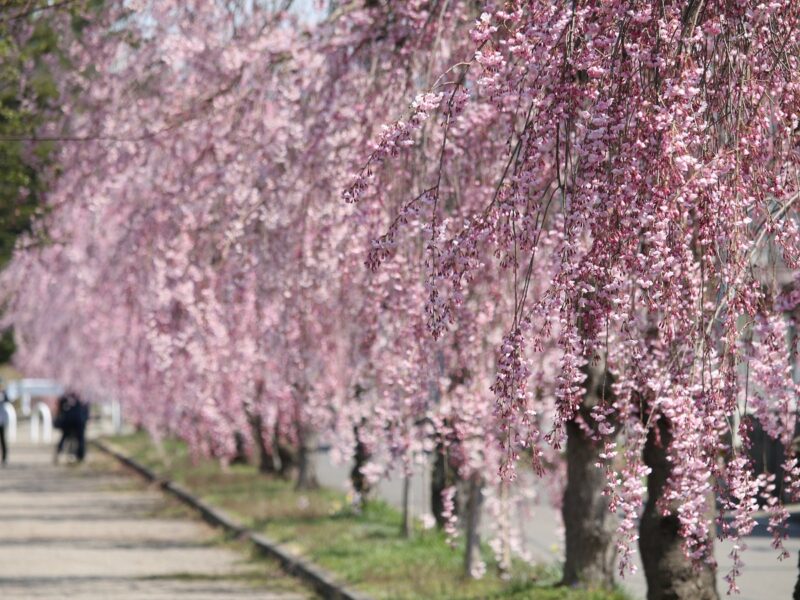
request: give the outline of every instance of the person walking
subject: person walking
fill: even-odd
[[[90,415],[89,403],[81,399],[76,393],[77,405],[77,421],[75,430],[75,434],[77,441],[75,456],[78,462],[83,462],[85,455],[85,434]]]
[[[77,395],[70,391],[66,391],[58,400],[57,413],[54,423],[54,426],[62,431],[62,435],[56,447],[53,462],[57,464],[60,456],[68,441],[76,436],[77,429],[80,418],[80,409]]]
[[[54,426],[62,431],[62,435],[56,447],[53,462],[57,464],[60,456],[68,441],[72,442],[71,449],[77,461],[82,462],[85,456],[85,432],[89,417],[89,404],[83,401],[75,391],[68,391],[58,399],[57,414]]]
[[[10,401],[6,392],[3,388],[0,398],[0,458],[2,466],[7,465],[7,457],[6,428],[9,424],[8,409],[7,407]]]

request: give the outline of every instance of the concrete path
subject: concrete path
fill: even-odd
[[[186,514],[183,509],[157,491],[145,489],[142,484],[107,458],[90,451],[87,464],[52,466],[50,446],[17,443],[11,447],[10,464],[0,470],[0,597],[4,600],[25,600],[45,598],[95,599],[224,600],[256,598],[272,600],[296,600],[310,597],[310,593],[265,561],[252,561],[239,550],[218,543],[218,533]]]

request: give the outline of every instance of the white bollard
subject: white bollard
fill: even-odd
[[[3,402],[0,410],[4,410],[6,414],[6,434],[8,442],[12,443],[16,441],[17,433],[17,420],[16,411],[13,405],[9,402]]]
[[[120,402],[115,399],[111,401],[111,421],[112,419],[113,432],[117,434],[121,433],[122,429],[122,414]]]
[[[40,419],[38,411],[36,411],[31,415],[30,422],[30,439],[32,443],[39,443],[39,433]]]
[[[51,411],[45,403],[39,403],[31,415],[30,436],[32,442],[37,443],[39,442],[48,443],[52,442],[52,431],[53,427]],[[41,437],[39,430],[41,420]]]
[[[31,404],[32,400],[30,394],[24,391],[21,396],[21,410],[22,416],[27,417],[31,415]]]

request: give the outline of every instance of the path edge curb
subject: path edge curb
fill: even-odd
[[[338,582],[335,575],[301,557],[264,535],[249,529],[227,514],[198,498],[182,486],[159,476],[154,472],[104,440],[95,439],[88,442],[104,453],[111,456],[124,465],[195,511],[209,524],[224,530],[233,537],[247,539],[253,547],[261,553],[277,560],[285,572],[298,578],[321,594],[323,598],[333,600],[373,600],[369,596],[351,589],[347,586]]]

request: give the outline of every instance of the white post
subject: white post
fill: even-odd
[[[39,421],[40,419],[38,411],[31,414],[30,423],[30,439],[32,443],[39,443]]]
[[[16,441],[17,433],[17,420],[16,411],[13,405],[9,402],[3,402],[0,410],[4,410],[6,414],[6,430],[8,442],[12,443]]]
[[[122,414],[121,405],[117,399],[113,399],[111,403],[111,416],[114,434],[120,434],[122,430]]]
[[[51,443],[53,435],[53,421],[51,412],[47,404],[41,403],[38,406],[38,410],[42,417],[43,426],[42,431],[42,441],[46,443]]]
[[[31,415],[31,395],[27,392],[23,392],[21,395],[21,411],[22,415],[26,417]]]
[[[51,411],[45,403],[39,403],[31,415],[30,436],[32,442],[37,443],[40,441],[44,443],[50,443],[52,440],[52,431],[53,427]],[[41,420],[41,438],[39,434],[39,424]]]

